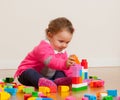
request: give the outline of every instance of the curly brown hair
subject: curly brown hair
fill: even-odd
[[[72,34],[73,34],[74,30],[72,23],[66,18],[64,17],[59,17],[55,19],[49,22],[51,23],[48,24],[48,28],[46,29],[46,33],[51,32],[49,33],[56,34],[58,32],[65,30],[66,30]]]

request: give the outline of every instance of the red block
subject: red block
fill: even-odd
[[[82,77],[72,77],[72,84],[77,84],[82,83]]]
[[[88,64],[86,59],[82,59],[81,64],[81,66],[85,67],[84,68],[84,69],[88,69]]]
[[[32,97],[32,94],[24,94],[24,100],[26,100],[30,97]]]

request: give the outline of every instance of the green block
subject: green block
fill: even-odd
[[[6,78],[2,80],[6,83],[10,83],[14,81],[14,78],[10,77],[6,77]]]
[[[113,100],[113,97],[111,96],[107,96],[103,97],[103,100]]]
[[[88,89],[88,86],[82,86],[84,87],[74,88],[72,86],[72,91],[80,91]]]
[[[35,91],[33,92],[32,93],[33,98],[34,97],[38,97],[38,93],[39,92]]]
[[[23,92],[27,93],[31,93],[34,92],[34,87],[26,87],[28,88],[24,88],[23,91]]]

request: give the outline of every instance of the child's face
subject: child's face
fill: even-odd
[[[64,30],[62,31],[61,31],[56,34],[49,36],[48,37],[49,40],[51,45],[52,45],[53,48],[59,52],[65,49],[66,48],[67,48],[69,42],[71,41],[73,34],[72,34],[69,32],[65,30]]]

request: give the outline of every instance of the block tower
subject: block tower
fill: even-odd
[[[77,91],[84,90],[88,88],[88,81],[87,83],[88,77],[88,64],[86,59],[82,59],[80,64],[80,62],[75,64],[76,65],[72,66],[71,67],[73,71],[72,76],[72,91]]]

